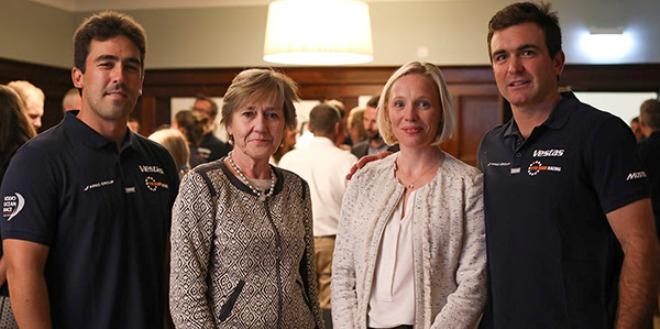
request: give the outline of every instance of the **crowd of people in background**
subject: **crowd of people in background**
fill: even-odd
[[[144,137],[132,112],[142,91],[147,32],[130,16],[109,10],[89,16],[74,32],[73,86],[62,98],[63,121],[41,133],[45,93],[26,80],[0,85],[0,193],[3,204],[0,257],[0,328],[466,328],[496,329],[539,328],[647,328],[657,308],[660,220],[660,100],[646,100],[629,128],[622,120],[579,101],[574,93],[558,91],[565,60],[558,18],[547,5],[521,1],[498,11],[488,24],[488,50],[498,90],[512,108],[512,119],[488,132],[480,144],[476,168],[462,162],[440,148],[457,130],[450,94],[440,68],[417,60],[400,66],[365,106],[348,110],[340,100],[326,100],[315,106],[302,126],[297,121],[298,86],[292,79],[272,69],[245,69],[232,80],[220,107],[213,98],[200,94],[189,109],[178,110],[171,123]],[[218,125],[226,131],[227,143],[216,135]]]

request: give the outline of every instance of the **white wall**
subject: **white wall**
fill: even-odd
[[[66,11],[38,4],[25,0],[0,0],[0,57],[22,61],[61,67],[71,67],[73,60],[73,48],[71,40],[74,29],[75,19],[74,15]]]
[[[443,65],[465,65],[488,64],[486,33],[488,20],[497,10],[514,1],[502,0],[439,0],[435,1],[382,1],[369,3],[372,22],[375,61],[368,65],[399,65],[416,58],[418,47],[427,47],[429,54],[424,60]],[[178,68],[241,67],[270,65],[261,59],[264,39],[267,9],[265,5],[208,8],[131,10],[127,11],[143,24],[148,33],[147,68]],[[583,54],[579,46],[580,34],[589,28],[608,28],[621,27],[638,37],[636,49],[626,58],[613,62],[620,63],[660,63],[660,21],[656,18],[660,10],[660,0],[554,0],[554,9],[559,11],[568,63],[588,63],[593,62]],[[1,0],[0,21],[0,57],[65,67],[70,67],[72,55],[70,38],[75,27],[88,13],[70,13],[24,0]],[[341,19],[328,18],[319,13],[318,24],[342,24]]]
[[[601,110],[611,113],[619,117],[624,121],[629,124],[632,118],[639,116],[639,108],[642,102],[651,98],[657,98],[659,94],[648,92],[644,93],[640,92],[576,92],[575,94],[579,100]]]

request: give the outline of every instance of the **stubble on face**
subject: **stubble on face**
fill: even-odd
[[[551,58],[545,42],[545,36],[542,29],[536,23],[522,23],[495,32],[491,41],[491,61],[498,89],[503,97],[509,101],[514,109],[534,108],[545,103],[549,103],[559,95],[557,88],[557,78],[563,69],[563,53],[559,53]]]
[[[82,89],[82,96],[81,113],[83,117],[95,121],[110,122],[125,126],[127,119],[134,108],[141,91],[143,79],[143,69],[138,48],[126,36],[117,36],[104,41],[92,40],[89,46],[89,51],[84,72],[74,68],[73,76],[75,86]]]
[[[363,118],[363,123],[366,135],[367,135],[368,139],[372,141],[381,139],[378,129],[377,122],[377,109],[372,107],[366,107]]]

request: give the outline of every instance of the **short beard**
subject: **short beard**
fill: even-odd
[[[367,138],[371,141],[378,141],[382,140],[381,136],[377,130],[375,134],[374,135],[374,136]]]

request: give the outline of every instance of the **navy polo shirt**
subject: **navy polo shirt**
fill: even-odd
[[[620,246],[607,221],[606,213],[648,196],[647,180],[637,157],[634,136],[625,123],[612,115],[579,102],[572,93],[566,93],[545,123],[534,129],[526,140],[522,138],[514,120],[487,133],[480,146],[478,164],[484,174],[485,218],[490,292],[481,328],[515,329],[520,328],[613,328],[618,298],[618,282],[623,255]]]
[[[25,240],[49,246],[49,253],[44,273],[49,295],[51,316],[54,328],[162,328],[167,297],[164,280],[165,250],[170,227],[171,207],[178,189],[178,175],[174,162],[164,148],[130,131],[122,148],[118,151],[115,143],[101,136],[70,113],[61,123],[38,136],[20,148],[12,160],[3,181],[0,194],[3,201],[2,238]]]

